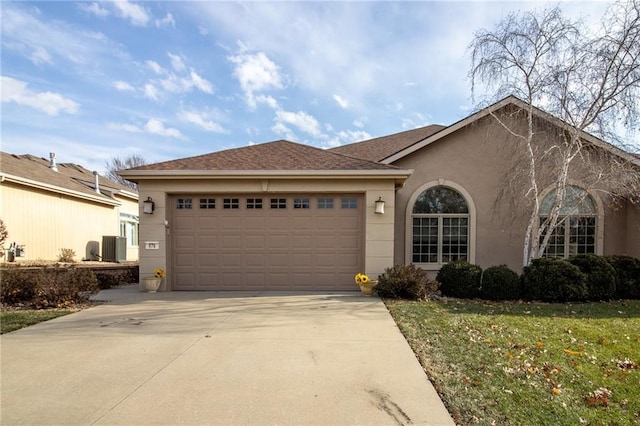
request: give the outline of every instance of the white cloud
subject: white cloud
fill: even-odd
[[[346,144],[359,141],[367,140],[373,138],[368,132],[359,130],[355,131],[347,130],[338,132],[335,136],[327,140],[323,146],[323,148],[332,148]]]
[[[359,120],[354,120],[353,125],[358,128],[364,128],[365,124],[363,119],[357,119]]]
[[[123,123],[107,123],[107,128],[114,130],[120,130],[132,133],[141,133],[143,132],[151,134],[179,139],[187,139],[178,129],[165,127],[162,121],[151,117],[144,126],[138,126],[133,124]]]
[[[124,81],[116,81],[112,84],[117,90],[122,91],[135,91],[134,87],[128,83]]]
[[[213,88],[210,82],[205,79],[201,77],[195,72],[192,70],[190,74],[190,83],[201,91],[205,93],[212,94],[213,92]]]
[[[296,113],[285,111],[276,111],[276,123],[283,123],[291,124],[307,134],[317,137],[322,135],[318,121],[312,116],[302,111]]]
[[[129,19],[132,24],[136,26],[146,26],[150,19],[150,15],[148,13],[145,8],[144,8],[138,4],[132,3],[126,0],[119,1],[115,1],[113,4],[116,9],[121,17],[125,19]]]
[[[159,120],[151,118],[153,119],[149,119],[144,128],[149,133],[167,137],[171,137],[179,139],[185,139],[185,136],[178,130],[174,128],[166,128],[163,123]]]
[[[159,93],[157,88],[152,84],[149,83],[144,85],[144,96],[152,100],[157,101],[159,98]]]
[[[273,97],[266,95],[259,95],[254,98],[254,99],[256,103],[260,103],[268,105],[270,108],[275,109],[280,109],[280,107],[278,103]]]
[[[157,74],[163,74],[165,71],[163,67],[161,66],[156,62],[152,60],[148,60],[144,62],[147,66],[149,68],[155,72]]]
[[[157,20],[155,21],[156,27],[160,28],[161,27],[170,25],[175,28],[175,21],[172,14],[171,13],[167,13],[167,14],[163,19]]]
[[[79,104],[70,99],[66,98],[59,94],[47,91],[45,92],[36,92],[28,89],[28,83],[8,77],[1,76],[2,98],[3,103],[14,102],[19,105],[27,106],[43,112],[48,115],[57,116],[60,112],[64,112],[68,114],[76,114],[79,109]]]
[[[233,75],[239,82],[247,98],[248,105],[252,109],[256,107],[256,100],[253,93],[271,89],[281,89],[284,87],[283,78],[277,65],[267,57],[266,53],[260,52],[255,54],[247,54],[243,53],[228,57],[229,61],[235,64]]]
[[[121,130],[132,133],[140,133],[144,130],[143,129],[137,126],[131,124],[121,123],[108,123],[107,126],[109,129],[116,130]]]
[[[211,120],[209,116],[210,114],[193,111],[183,111],[178,113],[178,117],[184,121],[190,123],[194,124],[200,127],[205,130],[218,133],[225,133],[225,129],[218,123]]]
[[[336,94],[335,95],[334,93],[333,98],[340,107],[344,109],[348,108],[349,104],[349,103],[347,100]]]
[[[77,6],[82,10],[89,13],[93,14],[96,16],[101,17],[105,17],[109,15],[109,11],[106,9],[101,7],[98,3],[94,2],[89,4],[85,3],[81,3]]]
[[[49,64],[53,64],[53,60],[51,56],[48,51],[41,46],[35,46],[32,52],[29,56],[29,58],[34,64],[39,65],[45,63]]]
[[[182,59],[179,55],[175,55],[171,53],[167,53],[170,59],[173,69],[177,72],[181,72],[185,71],[186,68],[184,63]]]
[[[296,141],[297,137],[293,131],[281,122],[276,122],[276,124],[272,127],[272,131],[277,134],[281,135],[285,139],[292,141]]]

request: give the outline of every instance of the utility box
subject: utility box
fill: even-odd
[[[126,261],[126,254],[127,248],[126,237],[114,236],[102,236],[102,260],[106,262],[112,262],[121,263]]]

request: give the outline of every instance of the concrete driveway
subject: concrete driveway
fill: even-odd
[[[453,422],[403,337],[380,300],[355,293],[323,294],[180,292],[146,294],[132,287],[103,291],[97,297],[111,302],[0,337],[1,351],[1,379],[0,424],[5,425],[94,425],[194,424],[293,425],[449,425]]]

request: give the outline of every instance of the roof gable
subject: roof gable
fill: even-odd
[[[331,151],[372,161],[379,162],[392,155],[446,128],[446,126],[438,125],[430,125],[423,127],[414,129],[394,134],[332,148]]]
[[[391,164],[400,159],[455,132],[492,114],[501,109],[511,105],[524,109],[530,107],[527,103],[514,96],[509,96],[505,98],[431,135],[420,141],[381,160],[382,163]],[[600,148],[604,149],[636,165],[640,166],[640,158],[636,155],[629,153],[606,142],[586,132],[580,131],[581,137],[585,140]],[[565,127],[569,125],[556,117],[538,108],[534,107],[532,109],[534,115],[559,127]]]
[[[123,172],[123,176],[131,175],[138,171],[210,171],[214,172],[235,171],[322,171],[385,170],[398,170],[397,167],[346,155],[284,140],[225,150],[202,155],[135,167]]]

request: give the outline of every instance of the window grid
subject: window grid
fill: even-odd
[[[341,208],[344,209],[357,209],[357,199],[353,197],[346,197],[341,199]]]
[[[458,217],[441,217],[442,227],[442,256],[441,263],[447,263],[453,261],[467,261],[468,245],[468,218]]]
[[[262,209],[262,201],[264,201],[260,198],[248,198],[247,201],[246,208],[249,209]]]
[[[285,198],[271,198],[270,203],[270,208],[273,209],[286,209],[287,207],[287,199]]]
[[[334,199],[332,198],[318,198],[317,201],[317,205],[318,209],[333,209],[334,207]]]
[[[239,199],[237,198],[224,198],[223,201],[223,208],[226,209],[239,209]]]
[[[176,208],[180,210],[192,209],[192,199],[190,198],[178,198],[176,201]]]
[[[310,207],[310,199],[308,198],[294,198],[293,204],[293,208],[296,209],[309,209]]]
[[[436,263],[438,260],[438,218],[432,217],[413,217],[413,251],[412,262],[417,263]]]
[[[216,205],[216,201],[215,198],[201,198],[199,201],[199,205],[200,209],[215,209]]]
[[[544,253],[544,257],[565,258],[578,254],[584,254],[595,253],[596,220],[596,216],[561,216],[557,219],[559,223],[553,231],[550,238]],[[540,226],[544,223],[547,217],[540,217]],[[542,243],[544,236],[543,234],[539,242]],[[569,226],[565,226],[568,222]]]

